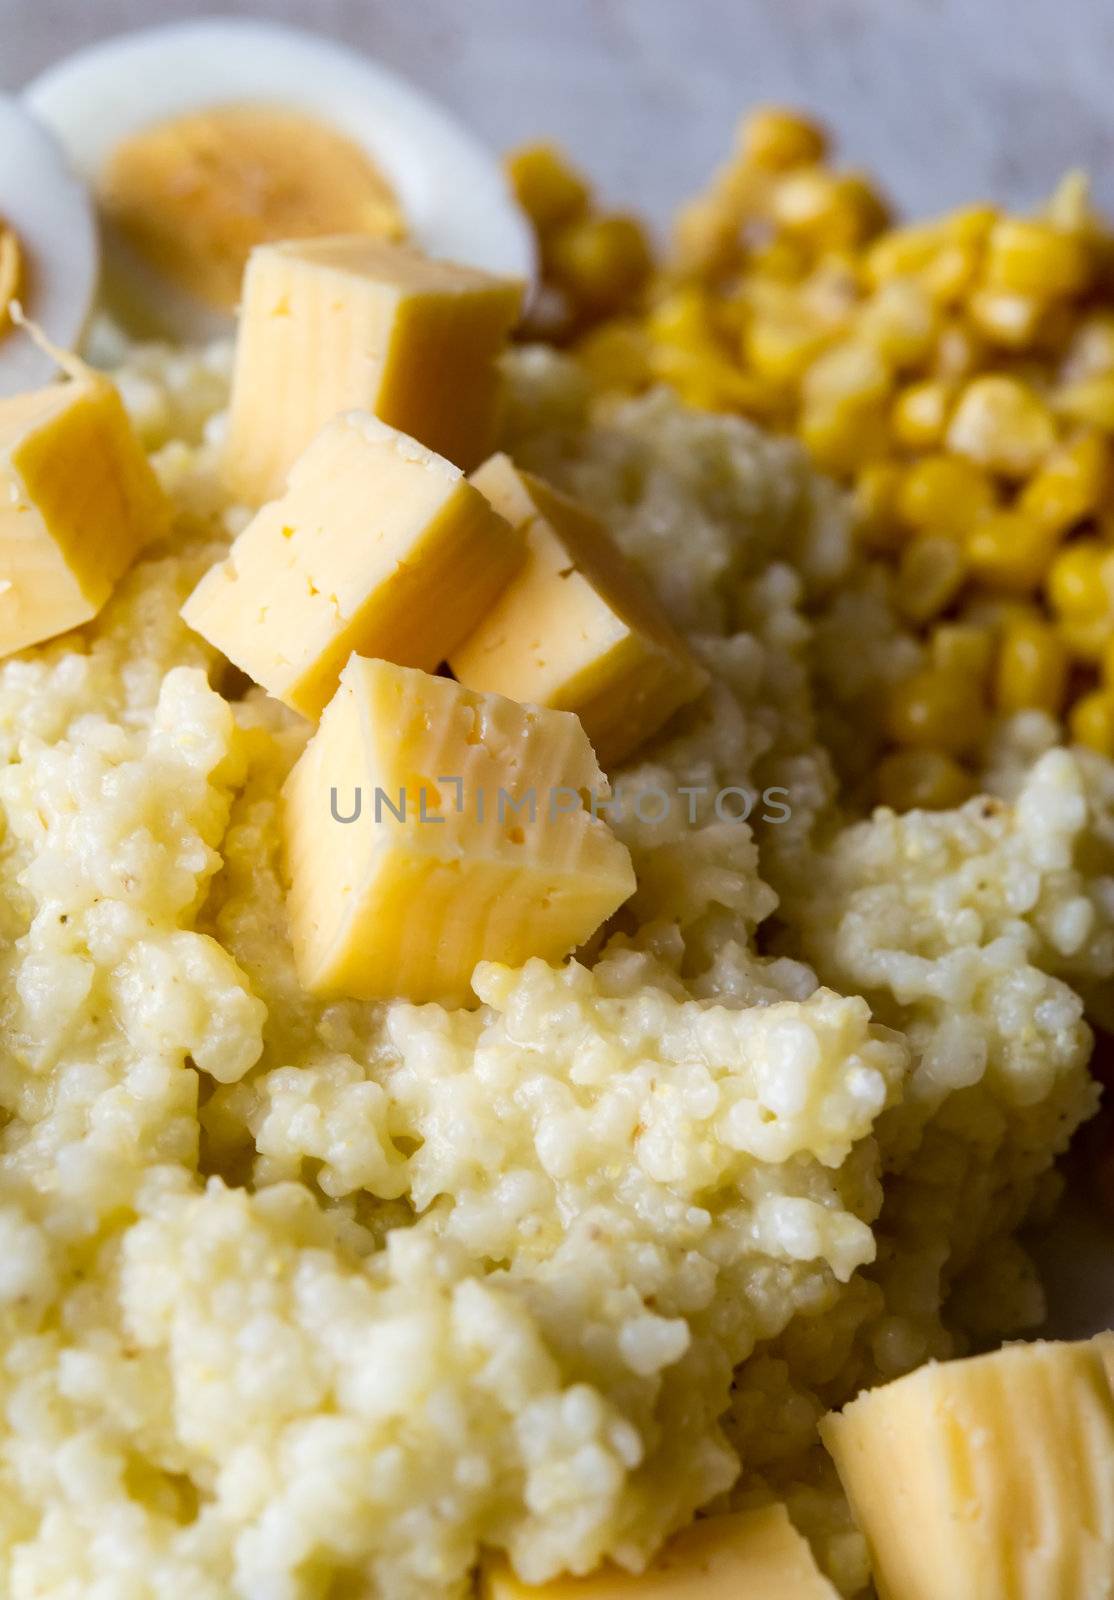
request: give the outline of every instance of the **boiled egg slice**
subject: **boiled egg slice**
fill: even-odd
[[[104,226],[107,303],[130,331],[197,340],[227,331],[234,313],[244,264],[252,247],[267,240],[347,233],[404,239],[429,254],[531,282],[535,268],[532,232],[509,192],[499,162],[437,105],[405,81],[358,53],[313,35],[264,21],[213,19],[145,30],[108,41],[58,64],[26,89],[26,104],[59,139],[96,195]]]
[[[11,321],[15,301],[55,346],[73,350],[81,341],[96,292],[99,262],[96,219],[90,196],[52,135],[40,126],[22,102],[0,95],[0,396],[36,388],[54,376],[57,364]]]

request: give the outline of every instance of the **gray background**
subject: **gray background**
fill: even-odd
[[[11,89],[69,50],[122,28],[214,13],[262,15],[302,22],[368,49],[442,98],[497,147],[538,134],[557,136],[599,177],[604,192],[665,219],[672,205],[699,182],[723,151],[740,108],[757,99],[787,98],[817,109],[838,131],[847,159],[879,170],[902,209],[922,211],[988,195],[1020,202],[1037,201],[1064,168],[1080,162],[1096,172],[1100,197],[1114,208],[1114,3],[1110,0],[276,0],[209,6],[173,0],[0,0],[0,88]]]

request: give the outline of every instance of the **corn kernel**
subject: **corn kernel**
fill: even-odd
[[[508,154],[506,166],[516,198],[538,231],[542,232],[580,217],[586,210],[589,198],[589,187],[570,166],[557,148],[549,144],[539,143],[522,147]]]
[[[975,374],[986,359],[986,351],[983,339],[974,328],[955,321],[945,324],[938,338],[931,368],[933,375],[945,380],[959,381]]]
[[[967,569],[965,556],[959,544],[951,538],[920,535],[909,543],[902,552],[894,584],[894,600],[899,610],[912,622],[923,623],[940,614],[954,599],[965,581]]]
[[[683,347],[702,344],[713,337],[709,298],[701,288],[686,285],[662,297],[653,307],[647,321],[648,330],[654,340]]]
[[[1104,646],[1099,659],[1099,667],[1104,684],[1114,689],[1114,631]]]
[[[826,153],[827,139],[823,130],[815,123],[799,114],[780,107],[758,107],[744,118],[739,131],[739,146],[744,159],[760,166],[780,171],[796,166],[820,162]]]
[[[822,324],[799,315],[795,317],[781,316],[761,316],[753,318],[746,326],[743,337],[743,354],[746,364],[757,373],[775,383],[795,383],[817,356],[830,336]]]
[[[782,283],[797,283],[809,269],[809,256],[796,242],[784,237],[776,237],[768,240],[753,249],[748,256],[747,264],[757,275]]]
[[[1012,349],[1023,349],[1035,339],[1047,308],[1045,302],[1034,297],[998,289],[982,288],[972,293],[968,301],[967,309],[974,325],[990,342]]]
[[[858,318],[857,336],[874,347],[894,368],[908,368],[926,360],[934,345],[938,329],[937,314],[929,295],[916,280],[899,279],[883,284],[863,306]]]
[[[672,384],[685,403],[698,409],[713,411],[740,411],[757,417],[768,418],[776,398],[769,386],[737,369],[713,344],[691,348],[662,344],[651,348],[650,365],[653,378]]]
[[[996,497],[990,478],[978,467],[961,457],[933,454],[922,458],[910,466],[898,494],[897,509],[902,519],[910,528],[959,537],[966,536],[974,525],[994,509]]]
[[[887,719],[888,731],[897,744],[922,749],[933,748],[958,756],[977,747],[985,732],[986,712],[979,686],[960,674],[925,667],[895,686],[890,695]]]
[[[594,313],[614,311],[628,302],[645,284],[651,269],[651,254],[643,227],[632,217],[614,215],[576,221],[556,232],[549,243],[548,262],[555,277],[579,303]]]
[[[927,379],[909,385],[900,391],[894,403],[891,420],[895,440],[905,448],[921,450],[932,449],[938,446],[944,434],[954,394],[953,386],[939,379]]]
[[[985,519],[972,529],[965,545],[971,575],[979,581],[1010,593],[1027,593],[1040,584],[1050,563],[1059,535],[1019,510],[1003,510]]]
[[[875,550],[894,549],[903,542],[903,534],[896,513],[896,495],[904,475],[903,468],[894,461],[876,461],[861,467],[855,478],[853,497],[856,531],[865,546]]]
[[[1107,554],[1105,547],[1093,540],[1081,540],[1067,546],[1055,559],[1049,569],[1047,591],[1052,608],[1063,617],[1084,618],[1106,610],[1108,603],[1104,582],[1104,566]]]
[[[1051,298],[1076,294],[1085,288],[1091,274],[1091,261],[1085,245],[1077,235],[1059,229],[1046,221],[1004,218],[993,227],[988,238],[985,270],[989,286],[1006,292]]]
[[[1086,232],[1092,227],[1094,220],[1091,204],[1091,183],[1088,174],[1080,169],[1072,169],[1064,174],[1050,198],[1044,210],[1046,220],[1058,229],[1079,233]]]
[[[961,395],[945,436],[950,449],[1005,477],[1018,478],[1027,476],[1037,468],[1056,444],[1055,424],[1050,410],[1029,386],[1014,378],[989,374],[972,380]]]
[[[856,247],[878,230],[885,220],[885,210],[875,193],[863,179],[853,174],[835,174],[817,167],[806,167],[790,173],[777,184],[772,194],[770,207],[773,220],[788,232],[802,237],[817,249],[836,249]]]
[[[845,399],[808,405],[802,410],[798,423],[798,435],[820,469],[839,477],[850,477],[868,463],[886,454],[889,442],[889,431],[885,405],[877,401]]]
[[[1030,612],[1020,611],[1007,622],[1000,641],[994,674],[994,704],[1001,713],[1010,714],[1029,709],[1039,709],[1058,716],[1063,703],[1067,683],[1068,655],[1063,643],[1052,626],[1034,610]]]
[[[1098,662],[1114,627],[1114,551],[1093,540],[1081,540],[1068,546],[1052,563],[1046,583],[1046,592],[1056,617],[1060,634],[1071,652],[1082,660]]]
[[[802,396],[806,406],[824,406],[846,401],[864,404],[888,399],[891,386],[890,370],[880,354],[869,345],[848,341],[834,346],[815,361],[805,375],[802,386]]]
[[[1106,688],[1091,692],[1079,699],[1072,708],[1068,719],[1069,731],[1073,742],[1086,746],[1109,758],[1114,756],[1114,691]]]
[[[940,623],[933,632],[930,645],[930,664],[939,671],[963,673],[973,681],[985,680],[990,670],[994,648],[993,637],[988,628],[970,622]]]
[[[934,222],[906,225],[889,231],[873,241],[866,252],[865,265],[868,281],[877,286],[891,279],[916,276],[927,268],[942,245],[941,229]]]
[[[1104,376],[1114,372],[1114,312],[1093,312],[1081,320],[1077,327],[1068,350],[1061,376],[1067,385],[1081,383],[1091,378]]]
[[[597,327],[580,341],[574,351],[576,358],[599,388],[633,393],[646,386],[652,379],[651,351],[647,333],[639,323],[631,319],[614,319]]]
[[[1081,380],[1061,388],[1052,395],[1052,403],[1057,413],[1105,433],[1114,433],[1114,374]]]
[[[916,809],[950,809],[962,804],[974,791],[974,780],[952,756],[939,748],[895,750],[880,762],[877,778],[878,801],[900,812]]]
[[[732,268],[738,255],[740,220],[733,208],[725,205],[717,194],[698,197],[681,207],[675,215],[672,232],[674,268],[681,276],[711,278],[723,276]]]
[[[1061,531],[1096,513],[1107,494],[1110,484],[1110,450],[1104,439],[1095,434],[1086,434],[1058,448],[1025,486],[1019,498],[1019,508],[1045,527]]]

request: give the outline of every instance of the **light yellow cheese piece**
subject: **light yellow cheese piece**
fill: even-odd
[[[227,558],[207,573],[182,609],[184,620],[270,693],[307,717],[315,718],[334,693],[342,667],[354,651],[433,670],[484,613],[524,558],[523,535],[500,518],[457,468],[407,436],[363,413],[349,413],[330,422],[292,469],[286,494],[261,509],[233,544]]]
[[[472,969],[483,959],[518,965],[533,955],[557,962],[589,937],[632,893],[636,884],[628,851],[584,802],[586,793],[606,795],[606,784],[576,717],[470,692],[451,680],[381,661],[352,657],[315,734],[284,788],[290,933],[304,987],[316,994],[469,1004]]]
[[[1094,1342],[1103,1360],[1109,1381],[1114,1390],[1114,1330],[1096,1336]]]
[[[505,1563],[492,1564],[481,1580],[481,1600],[837,1600],[837,1592],[818,1570],[806,1540],[793,1528],[783,1504],[703,1519],[676,1537],[648,1570],[637,1576],[610,1567],[584,1578],[565,1578],[534,1588],[518,1580]]]
[[[709,678],[670,623],[656,599],[613,542],[605,526],[581,507],[500,454],[489,459],[471,478],[501,516],[524,533],[528,554],[523,568],[468,638],[448,657],[457,679],[475,688],[577,713],[604,767],[613,767],[705,688]]]
[[[1092,1342],[1013,1345],[991,1355],[924,1367],[892,1384],[867,1392],[820,1426],[872,1555],[881,1600],[1109,1600],[1114,1592],[1114,1401],[1099,1351]]]
[[[233,494],[252,505],[277,495],[293,462],[328,419],[345,410],[364,408],[468,470],[493,448],[502,398],[497,358],[519,313],[523,285],[450,263],[430,260],[408,248],[355,235],[261,246],[252,253],[245,276],[233,382],[225,474]]]
[[[93,373],[0,401],[0,655],[6,655],[89,621],[100,611],[142,544],[167,532],[169,508],[113,384]]]

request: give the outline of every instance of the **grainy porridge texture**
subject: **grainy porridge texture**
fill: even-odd
[[[178,605],[243,520],[215,486],[227,353],[121,352],[120,386],[179,510],[173,543],[147,552],[97,623],[0,665],[0,1005],[0,1589],[13,1600],[462,1600],[481,1549],[505,1549],[530,1581],[613,1558],[635,1568],[700,1506],[782,1497],[847,1595],[865,1587],[867,1558],[816,1440],[817,1417],[868,1381],[1032,1324],[1042,1296],[1013,1230],[1054,1195],[1053,1159],[1095,1105],[1084,1000],[1114,969],[1114,770],[1100,758],[1068,752],[1040,717],[999,728],[986,758],[992,793],[954,812],[860,815],[846,798],[871,755],[878,686],[917,658],[876,573],[854,564],[844,504],[789,445],[658,395],[604,411],[558,357],[532,350],[514,357],[507,447],[608,517],[714,675],[712,689],[616,778],[615,826],[633,851],[638,894],[578,963],[477,969],[478,1010],[311,1002],[298,988],[287,943],[279,865],[279,789],[308,727],[239,680],[178,620]],[[788,818],[719,816],[711,796],[725,786],[783,791]],[[639,820],[636,797],[673,798],[665,820]]]

